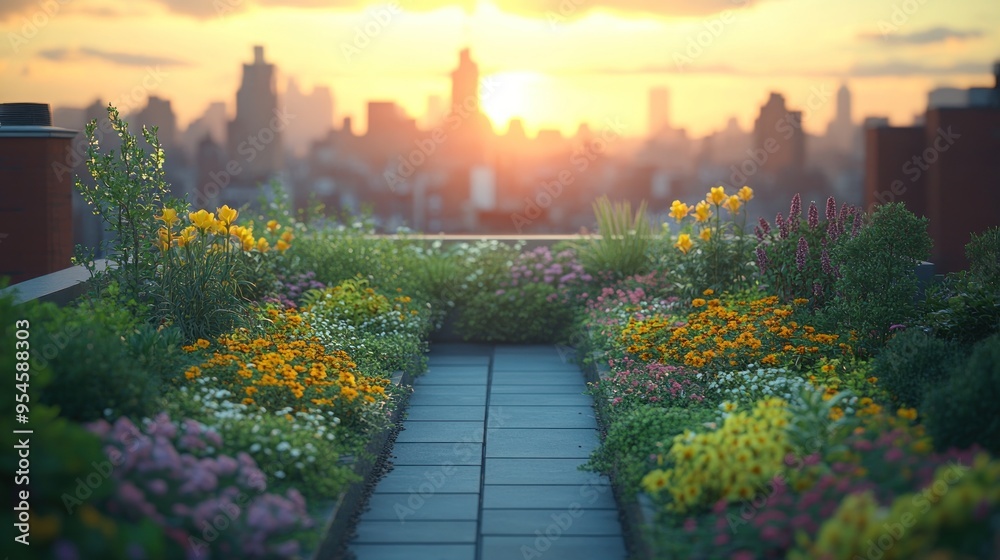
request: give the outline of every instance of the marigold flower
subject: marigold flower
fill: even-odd
[[[710,191],[706,197],[706,201],[711,204],[720,205],[727,200],[727,195],[725,194],[725,190],[723,186],[716,187],[712,187]]]
[[[674,200],[671,206],[670,215],[673,217],[679,222],[684,218],[690,213],[691,209],[687,204],[682,202],[678,200]]]
[[[676,247],[686,254],[692,247],[693,243],[690,237],[690,235],[685,233],[686,234],[680,234],[675,244],[675,248]]]

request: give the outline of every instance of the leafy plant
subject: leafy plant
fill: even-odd
[[[588,272],[595,276],[609,275],[614,278],[622,278],[646,272],[650,265],[647,253],[652,238],[652,234],[646,213],[647,205],[644,200],[634,214],[628,201],[612,203],[605,195],[593,203],[593,207],[600,237],[592,237],[589,242],[581,245],[579,251],[581,259]]]
[[[952,341],[943,340],[917,329],[908,329],[892,338],[874,360],[874,370],[882,386],[892,394],[899,405],[906,405],[920,408],[928,391],[936,388],[947,379],[949,370],[964,359],[964,350],[962,346]]]
[[[657,465],[654,457],[663,453],[674,437],[693,427],[714,421],[716,415],[713,410],[702,408],[682,408],[651,406],[637,407],[617,418],[611,425],[605,438],[599,448],[593,452],[587,464],[580,468],[606,474],[622,487],[627,498],[632,498],[640,491],[642,478]]]
[[[1000,335],[995,335],[977,344],[966,361],[955,364],[947,382],[927,396],[925,407],[928,431],[939,449],[954,447],[963,448],[977,444],[995,454],[1000,452]]]
[[[915,317],[915,304],[918,288],[916,265],[928,257],[931,245],[926,218],[918,218],[898,202],[877,207],[866,226],[862,227],[857,236],[836,245],[833,257],[841,264],[841,275],[834,284],[838,297],[827,308],[831,319],[856,333],[861,348],[871,352],[885,344],[894,325],[910,323]]]
[[[134,300],[141,303],[149,298],[148,289],[160,260],[159,252],[155,250],[157,238],[157,227],[153,216],[166,204],[176,206],[178,202],[168,200],[169,188],[164,179],[164,153],[154,130],[142,129],[142,136],[153,151],[146,153],[136,136],[129,133],[128,124],[120,117],[117,109],[110,105],[107,110],[111,128],[119,137],[121,144],[120,152],[102,153],[95,132],[98,126],[96,121],[89,122],[85,129],[88,141],[87,156],[88,171],[94,180],[92,184],[76,179],[76,188],[93,211],[114,234],[114,242],[108,247],[103,247],[116,266],[112,273],[119,281],[124,301]]]

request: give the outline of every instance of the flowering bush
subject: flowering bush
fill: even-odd
[[[643,320],[631,319],[620,335],[629,353],[645,360],[655,359],[705,370],[719,369],[756,363],[769,366],[781,365],[798,366],[817,360],[822,356],[834,356],[850,350],[846,344],[838,343],[839,335],[820,333],[813,326],[803,325],[791,319],[796,310],[808,302],[801,300],[781,306],[776,296],[750,300],[729,296],[726,300],[697,298],[691,301],[692,307],[705,309],[689,314],[685,323],[677,325],[671,317],[654,317]],[[705,296],[715,295],[712,290],[705,290]]]
[[[591,385],[591,393],[601,401],[606,402],[612,411],[619,412],[644,404],[683,407],[700,403],[705,399],[699,373],[680,367],[653,362],[639,362],[627,356],[618,360],[612,359],[609,363],[611,371],[607,377]]]
[[[706,393],[723,400],[748,405],[752,405],[758,401],[764,400],[770,397],[777,397],[789,402],[798,397],[799,392],[808,384],[805,380],[783,368],[766,368],[750,364],[747,369],[738,371],[726,371],[718,373],[706,386]]]
[[[674,296],[660,295],[672,286],[664,278],[662,274],[651,273],[646,275],[631,276],[611,286],[606,286],[593,295],[583,294],[587,299],[581,327],[585,332],[582,340],[587,343],[589,351],[620,357],[624,355],[624,346],[619,345],[619,335],[623,326],[632,319],[641,320],[653,316],[674,314],[679,305],[680,299]]]
[[[262,302],[276,304],[286,308],[297,308],[302,295],[311,290],[323,290],[327,287],[321,282],[317,281],[315,272],[310,271],[288,275],[277,274],[276,280],[272,294],[264,298]]]
[[[673,466],[665,470],[659,469],[650,472],[643,480],[643,487],[652,495],[661,499],[669,511],[681,514],[705,509],[723,500],[731,502],[752,498],[781,468],[783,459],[790,449],[786,433],[789,417],[785,402],[774,397],[756,404],[750,413],[739,411],[734,403],[721,404],[725,414],[719,429],[697,434],[689,431],[674,438],[673,444],[661,460]]]
[[[283,496],[265,493],[266,483],[262,472],[247,454],[241,453],[234,458],[216,453],[223,443],[219,434],[194,421],[174,422],[165,415],[160,415],[140,429],[124,417],[111,424],[102,420],[89,425],[89,429],[102,438],[108,458],[118,465],[111,475],[119,485],[104,507],[112,516],[129,520],[149,519],[161,527],[169,538],[182,546],[189,558],[263,558],[288,557],[299,553],[299,542],[293,538],[296,533],[312,526],[302,494],[292,489]]]
[[[586,284],[592,280],[592,276],[585,272],[583,265],[576,259],[576,252],[570,249],[565,249],[554,254],[548,246],[542,246],[530,251],[521,253],[514,261],[510,271],[510,280],[502,287],[508,290],[526,283],[544,283],[555,289],[550,297],[552,301],[560,300],[564,303],[568,303],[581,295],[581,290],[585,289]]]
[[[862,224],[862,212],[856,207],[844,203],[838,211],[834,197],[827,198],[822,220],[815,202],[809,204],[806,221],[802,220],[801,196],[797,194],[793,197],[787,219],[779,212],[775,218],[773,227],[762,217],[754,228],[757,239],[756,258],[761,278],[771,293],[778,295],[782,301],[790,301],[796,298],[809,298],[812,307],[821,307],[834,295],[833,286],[840,273],[841,264],[833,259],[834,247],[844,240],[857,236]]]
[[[270,338],[253,337],[249,332],[240,331],[219,337],[214,345],[203,338],[184,349],[191,352],[201,349],[212,349],[211,358],[185,371],[185,377],[190,383],[206,376],[230,392],[227,398],[249,405],[255,405],[271,410],[290,408],[294,411],[317,409],[334,411],[335,415],[353,426],[384,421],[384,415],[381,411],[388,399],[385,388],[389,383],[388,379],[365,376],[357,371],[356,365],[344,351],[329,351],[309,334],[308,326],[296,311],[268,309],[267,316],[273,323]]]

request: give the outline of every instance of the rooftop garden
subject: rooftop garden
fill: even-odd
[[[895,203],[867,212],[835,201],[791,201],[788,215],[757,219],[750,186],[733,193],[711,186],[702,200],[674,201],[669,222],[654,230],[644,209],[603,199],[594,203],[599,234],[525,251],[523,244],[492,241],[447,244],[405,234],[379,237],[363,218],[329,219],[318,209],[294,212],[279,188],[254,208],[194,208],[168,195],[156,135],[144,131],[148,152],[111,109],[108,115],[123,141],[120,153],[105,153],[92,141],[88,165],[97,187],[77,186],[115,236],[107,252],[115,265],[91,278],[88,295],[65,307],[0,298],[3,367],[15,375],[15,397],[2,404],[14,430],[30,430],[30,472],[22,472],[17,453],[4,452],[3,475],[11,480],[15,538],[38,558],[306,558],[321,545],[332,502],[361,480],[355,465],[373,453],[370,443],[390,427],[409,390],[397,374],[419,375],[429,340],[444,329],[473,342],[542,342],[562,345],[597,375],[590,388],[604,431],[602,444],[585,467],[611,477],[620,505],[636,525],[634,554],[654,558],[995,558],[1000,506],[1000,228],[974,235],[966,249],[971,268],[922,286],[915,270],[931,249],[925,221]],[[18,450],[25,440],[7,429],[5,450]]]

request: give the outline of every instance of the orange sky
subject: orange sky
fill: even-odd
[[[854,93],[854,118],[884,114],[897,124],[907,124],[925,107],[927,90],[938,85],[992,85],[990,62],[1000,58],[1000,3],[993,0],[637,0],[509,0],[449,2],[434,0],[399,0],[396,4],[347,0],[1,0],[0,13],[0,102],[29,101],[75,106],[136,95],[135,107],[147,93],[171,99],[182,126],[199,116],[210,101],[225,101],[232,112],[242,64],[250,61],[252,44],[265,45],[267,58],[279,67],[279,91],[291,75],[307,88],[327,84],[334,92],[336,121],[351,114],[363,131],[366,100],[397,100],[411,116],[423,119],[428,95],[450,96],[449,72],[457,65],[458,49],[468,45],[484,76],[495,76],[503,91],[483,104],[502,132],[510,115],[523,115],[529,133],[552,127],[571,134],[582,120],[597,128],[609,116],[622,121],[628,134],[645,134],[648,90],[659,85],[671,89],[671,122],[698,137],[723,126],[732,115],[747,129],[770,91],[783,92],[793,108],[805,111],[807,131],[822,132],[833,114],[836,88],[845,79]]]

